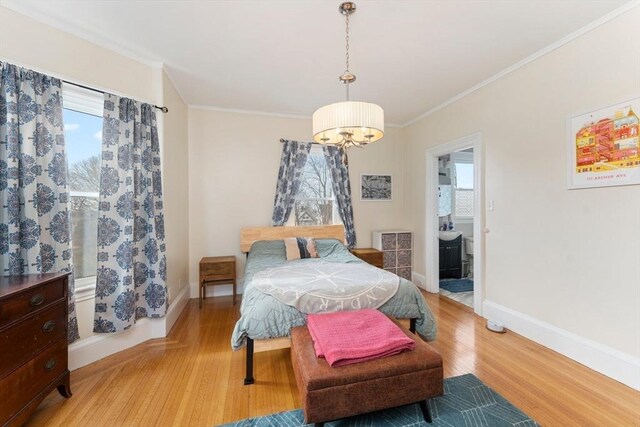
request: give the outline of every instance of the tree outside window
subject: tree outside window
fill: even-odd
[[[72,230],[72,247],[74,263],[74,270],[76,279],[91,277],[96,275],[98,201],[100,174],[102,118],[86,113],[64,108],[64,115],[66,147],[68,162]]]
[[[308,157],[302,176],[302,183],[295,202],[294,207],[295,225],[300,226],[327,225],[341,222],[336,211],[335,199],[332,186],[331,174],[326,163],[323,151],[318,147],[313,147]]]

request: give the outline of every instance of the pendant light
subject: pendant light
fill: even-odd
[[[356,76],[349,71],[349,17],[357,10],[354,2],[345,2],[340,5],[339,10],[346,18],[346,69],[339,79],[346,87],[346,101],[327,105],[316,110],[313,114],[312,121],[313,137],[316,142],[322,144],[332,144],[345,149],[353,146],[362,147],[367,144],[382,139],[384,132],[384,110],[379,106],[372,103],[349,100],[349,85],[356,80]]]

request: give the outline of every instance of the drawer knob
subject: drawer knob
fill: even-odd
[[[38,306],[42,304],[44,302],[45,298],[42,294],[36,294],[31,298],[30,303],[31,306]]]
[[[53,320],[48,320],[50,321],[45,322],[42,328],[42,331],[46,333],[50,332],[55,328],[56,324],[57,323]]]
[[[45,371],[48,372],[52,371],[55,367],[57,363],[57,362],[54,356],[46,362],[45,367]]]

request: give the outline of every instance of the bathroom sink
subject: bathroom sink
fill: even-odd
[[[462,233],[463,232],[457,231],[439,231],[439,239],[446,241],[451,241],[459,237]]]

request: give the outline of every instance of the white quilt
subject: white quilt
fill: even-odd
[[[400,280],[398,276],[365,263],[333,263],[320,261],[311,263],[303,263],[292,261],[280,266],[262,270],[254,275],[252,281],[254,286],[262,292],[270,295],[283,303],[294,307],[304,313],[318,313],[348,310],[355,310],[363,308],[377,308],[381,306],[397,293]]]

